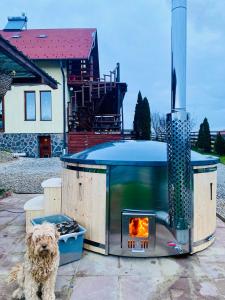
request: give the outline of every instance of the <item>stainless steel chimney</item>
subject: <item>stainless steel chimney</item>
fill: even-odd
[[[187,10],[186,0],[172,0],[172,21],[171,40],[172,62],[172,72],[171,77],[172,75],[171,98],[171,108],[172,112],[181,111],[186,111],[186,41],[187,31],[186,27],[187,22],[186,18]]]
[[[190,119],[189,115],[186,111],[186,58],[187,6],[187,0],[172,0],[172,20],[171,43],[172,60],[171,81],[171,113],[167,115],[167,140],[168,170],[169,181],[168,182],[169,205],[170,225],[179,243],[183,244],[187,244],[189,240],[189,231],[192,226],[192,206],[191,175],[190,154],[191,156],[190,139]]]

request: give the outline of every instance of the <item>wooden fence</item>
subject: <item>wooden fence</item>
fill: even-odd
[[[156,135],[153,131],[151,135],[151,140],[156,141],[166,142],[166,134],[164,133],[158,134],[156,137]],[[225,131],[212,131],[210,132],[211,136],[211,144],[212,148],[214,147],[215,139],[216,139],[216,135],[220,132],[223,137],[225,138]],[[198,137],[198,131],[194,132],[191,132],[191,144],[193,148],[196,144]],[[135,139],[134,135],[132,130],[124,130],[124,138],[127,139]]]

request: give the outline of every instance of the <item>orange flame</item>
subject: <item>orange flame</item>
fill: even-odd
[[[134,238],[134,237],[141,238],[148,238],[148,232],[149,220],[147,217],[144,217],[140,218],[130,218],[129,227],[129,232],[130,236]]]

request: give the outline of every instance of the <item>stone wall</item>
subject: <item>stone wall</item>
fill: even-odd
[[[29,157],[39,157],[39,141],[38,137],[41,136],[50,136],[51,138],[51,144],[52,155],[53,157],[57,157],[61,155],[63,150],[63,134],[46,134],[30,133],[10,134],[0,133],[0,150],[8,150],[12,152],[25,153]]]

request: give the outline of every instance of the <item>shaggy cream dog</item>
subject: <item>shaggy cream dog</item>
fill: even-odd
[[[59,261],[59,257],[58,242],[59,234],[54,225],[47,223],[40,225],[36,225],[32,228],[32,232],[28,233],[26,239],[26,252],[24,258],[24,263],[16,266],[10,274],[10,282],[16,280],[19,286],[12,295],[13,299],[20,299],[24,297],[27,300],[38,300],[40,299],[38,294],[41,293],[41,300],[55,300],[55,295],[54,291],[57,272]]]

